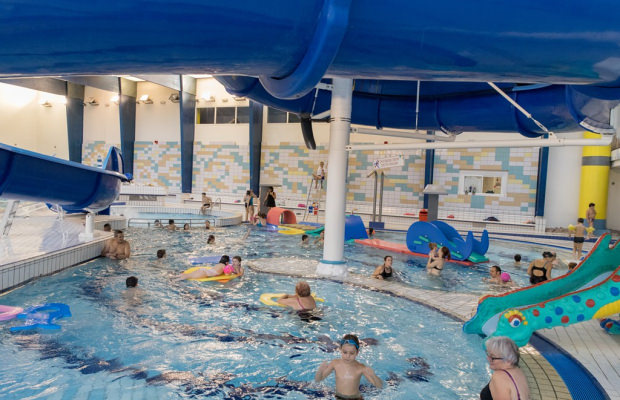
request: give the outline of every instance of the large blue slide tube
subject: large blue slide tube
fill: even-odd
[[[592,0],[586,4],[581,0],[550,1],[524,0],[519,2],[480,0],[474,3],[452,0],[430,2],[387,0],[380,2],[368,0],[298,0],[233,1],[197,0],[169,1],[120,0],[111,2],[60,0],[52,2],[40,0],[27,1],[1,0],[0,8],[0,75],[116,74],[207,73],[257,76],[279,80],[294,76],[311,81],[323,76],[408,80],[489,81],[572,84],[590,84],[618,86],[620,71],[617,67],[620,48],[620,26],[617,19],[617,0]],[[313,52],[325,52],[327,59]],[[309,84],[298,86],[302,92]]]
[[[64,160],[16,148],[8,145],[0,144],[0,198],[31,201],[43,201],[61,206],[67,211],[88,211],[95,212],[107,208],[117,197],[120,191],[121,182],[128,180],[122,173],[122,159],[116,148],[111,148],[104,162],[104,169],[87,166],[79,163]]]

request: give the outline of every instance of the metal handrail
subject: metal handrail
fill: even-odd
[[[217,205],[219,204],[219,211],[221,211],[222,199],[218,197],[218,198],[215,199],[214,204]]]
[[[208,220],[214,228],[216,225],[216,218],[174,218],[175,223],[182,224],[189,223],[190,228],[194,225],[204,225],[204,222]],[[154,226],[155,222],[158,218],[127,218],[127,226],[131,226],[132,221],[137,221],[141,222],[146,223],[148,227]],[[166,224],[162,224],[162,228],[166,228]]]

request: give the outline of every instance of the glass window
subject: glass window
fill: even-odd
[[[473,195],[486,195],[505,196],[508,174],[506,171],[460,171],[459,188],[459,193]]]
[[[237,107],[237,114],[236,123],[249,123],[249,107]]]
[[[217,107],[216,118],[216,123],[219,124],[234,124],[235,122],[235,111],[236,107]]]
[[[288,122],[291,123],[298,123],[302,120],[301,119],[297,114],[293,113],[288,113]]]
[[[287,121],[287,112],[272,108],[268,108],[268,115],[267,122],[270,123],[286,123]]]
[[[214,124],[215,122],[215,108],[213,107],[209,107],[207,108],[198,108],[197,111],[196,117],[197,121],[195,122],[198,124]]]

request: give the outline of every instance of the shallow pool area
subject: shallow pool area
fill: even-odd
[[[311,289],[326,300],[315,313],[303,315],[259,303],[259,295],[265,292],[292,292],[296,279],[247,271],[246,276],[226,284],[190,282],[171,283],[169,277],[187,267],[187,254],[204,250],[196,247],[203,232],[188,233],[130,229],[126,236],[139,251],[128,261],[98,259],[30,283],[1,297],[3,304],[26,305],[59,301],[70,305],[73,316],[59,321],[63,329],[57,333],[10,334],[6,328],[1,331],[0,351],[11,356],[0,365],[0,396],[4,399],[42,398],[76,398],[88,393],[88,398],[119,398],[131,392],[149,398],[195,398],[200,397],[257,399],[270,398],[297,399],[330,397],[334,386],[333,375],[321,384],[311,383],[320,362],[338,357],[337,342],[346,333],[354,333],[363,339],[359,361],[370,364],[387,385],[382,391],[363,387],[365,399],[473,399],[488,379],[487,362],[481,349],[482,338],[462,333],[461,323],[426,307],[386,294],[323,280],[310,280]],[[166,237],[169,257],[159,260],[141,245]],[[220,231],[218,238],[224,243],[235,240],[239,229]],[[139,278],[138,289],[125,289],[125,278],[131,274]]]

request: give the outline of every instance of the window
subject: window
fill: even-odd
[[[297,114],[293,113],[288,113],[288,122],[291,123],[298,123],[302,120],[301,119]]]
[[[241,123],[249,123],[249,107],[237,107],[237,112],[236,123],[240,124]]]
[[[216,124],[235,124],[235,111],[236,107],[217,107],[216,116]]]
[[[286,123],[287,121],[287,112],[272,108],[268,108],[268,112],[267,121],[269,123]]]
[[[197,119],[196,123],[199,124],[214,124],[215,122],[215,108],[213,107],[209,107],[207,108],[198,108],[196,111],[196,119]]]
[[[505,196],[508,174],[506,171],[461,171],[459,179],[459,194],[478,195],[501,196]]]

